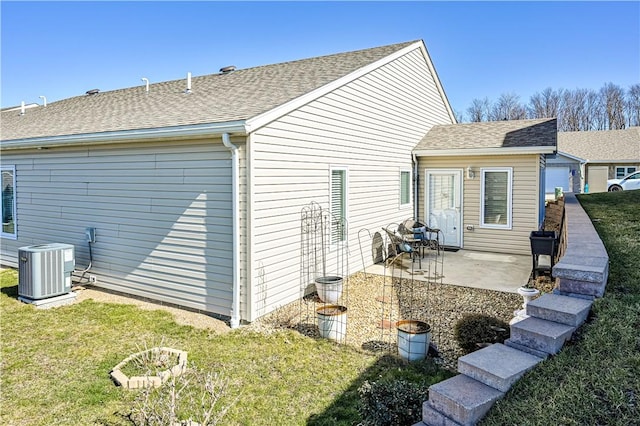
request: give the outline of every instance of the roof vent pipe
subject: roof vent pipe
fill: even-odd
[[[231,72],[235,71],[236,67],[233,65],[229,66],[227,66],[220,69],[219,72],[223,74],[231,73]]]
[[[188,72],[187,75],[187,87],[185,91],[185,93],[190,94],[191,92],[191,72]]]
[[[140,79],[144,82],[145,82],[146,87],[145,90],[147,94],[149,91],[149,82],[148,78],[144,78],[144,77]]]
[[[25,101],[22,101],[21,104],[21,110],[20,115],[24,115],[25,113]]]
[[[39,96],[39,98],[43,100],[43,106],[46,107],[47,105],[47,100],[45,96]]]

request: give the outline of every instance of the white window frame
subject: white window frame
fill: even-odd
[[[16,171],[15,166],[8,166],[2,165],[0,169],[3,175],[6,172],[12,172],[12,178],[13,198],[12,207],[13,233],[4,232],[4,222],[3,224],[3,228],[0,229],[0,237],[3,238],[15,240],[17,239],[17,210],[16,206],[17,202],[16,183]],[[4,181],[4,175],[1,180]],[[5,188],[1,188],[2,192]],[[4,199],[3,201],[3,207],[4,205]],[[3,212],[2,212],[4,217],[4,210]]]
[[[637,166],[615,166],[615,174],[614,179],[622,179],[630,174],[635,172],[639,170]],[[623,172],[622,176],[618,176],[618,169],[624,169],[624,174]],[[634,170],[629,170],[632,169]]]
[[[402,168],[399,172],[399,208],[403,208],[411,206],[412,202],[412,194],[413,190],[412,177],[412,173],[411,169],[407,168]],[[408,187],[407,191],[408,191],[407,195],[408,201],[403,203],[403,180],[402,178],[405,173],[408,175]]]
[[[503,229],[508,230],[512,229],[513,191],[513,167],[491,167],[489,168],[481,168],[480,176],[481,180],[480,184],[481,188],[480,201],[480,228],[499,229]],[[492,172],[507,172],[507,223],[505,224],[487,223],[484,216],[485,206],[485,190],[486,174]]]
[[[346,244],[348,240],[348,215],[349,209],[348,205],[349,193],[349,171],[347,166],[330,166],[329,181],[329,211],[331,219],[334,217],[333,212],[333,175],[334,171],[339,171],[344,172],[344,189],[343,193],[344,197],[343,205],[344,215],[343,219],[344,223],[344,231],[343,239],[334,239],[334,224],[331,222],[330,229],[330,241],[332,245]]]

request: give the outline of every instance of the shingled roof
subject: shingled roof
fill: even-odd
[[[591,163],[613,163],[617,162],[622,163],[629,162],[640,163],[640,127],[632,127],[627,129],[619,130],[586,131],[566,132],[560,132],[558,135],[558,150],[565,153],[584,159]]]
[[[512,153],[529,151],[552,152],[556,149],[557,133],[557,119],[547,119],[517,120],[487,122],[465,123],[433,126],[413,150],[417,155],[462,155],[485,154],[500,152],[507,153],[509,148]]]
[[[191,94],[185,94],[187,78],[152,84],[147,94],[144,85],[129,88],[74,97],[27,110],[23,116],[19,110],[2,111],[2,127],[1,140],[6,141],[59,136],[86,134],[214,123],[224,123],[250,119],[275,108],[386,57],[416,42],[414,41],[380,47],[246,69],[242,69],[231,72],[192,77]]]

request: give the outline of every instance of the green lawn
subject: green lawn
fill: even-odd
[[[595,301],[589,318],[569,344],[557,355],[544,362],[516,384],[503,400],[499,401],[481,424],[490,425],[640,425],[640,191],[625,192],[582,195],[579,200],[591,218],[608,251],[610,262],[609,279],[604,297]]]
[[[221,374],[229,380],[228,391],[221,401],[224,406],[237,399],[221,424],[229,425],[354,425],[361,421],[358,411],[358,389],[365,380],[374,381],[389,378],[404,378],[426,387],[452,375],[428,361],[408,365],[393,357],[359,351],[322,340],[315,340],[291,331],[263,334],[236,331],[222,335],[176,324],[167,312],[142,310],[130,305],[103,304],[90,301],[50,310],[38,310],[17,301],[17,276],[15,271],[7,270],[1,272],[0,425],[125,425],[137,392],[116,387],[109,378],[109,370],[124,358],[142,347],[163,343],[189,352],[189,360],[202,370]],[[545,361],[516,384],[503,400],[499,401],[482,423],[486,425],[640,425],[640,191],[582,195],[580,200],[591,217],[608,250],[611,261],[609,283],[604,297],[595,302],[589,319],[560,354]]]
[[[222,423],[232,425],[305,425],[357,424],[360,420],[358,412],[358,389],[363,382],[389,377],[407,378],[426,387],[451,375],[428,360],[409,365],[392,356],[362,352],[322,340],[314,340],[292,331],[258,334],[239,330],[220,335],[178,324],[165,311],[145,311],[129,305],[106,304],[89,301],[49,310],[38,310],[17,300],[17,276],[15,271],[5,269],[1,274],[2,293],[0,297],[1,322],[0,395],[0,425],[115,425],[130,424],[126,418],[138,392],[116,387],[109,378],[109,371],[121,360],[144,347],[157,345],[164,340],[164,345],[188,351],[189,359],[201,370],[222,374],[229,382],[228,391],[222,401],[223,406],[237,399]]]

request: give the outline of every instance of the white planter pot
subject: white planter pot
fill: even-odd
[[[316,290],[321,301],[325,303],[337,304],[342,293],[343,287],[343,278],[338,276],[325,276],[323,277],[319,277],[315,279]]]
[[[347,317],[347,309],[345,306],[337,305],[328,305],[317,308],[317,319],[320,336],[340,343],[344,342],[346,337]]]
[[[431,336],[431,328],[426,322],[417,320],[401,320],[396,323],[398,352],[403,359],[410,361],[420,360],[425,358],[427,354]]]

